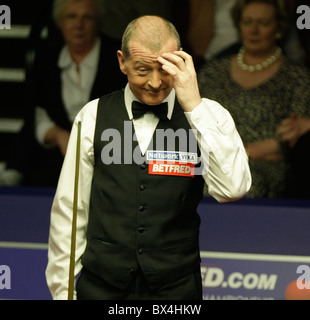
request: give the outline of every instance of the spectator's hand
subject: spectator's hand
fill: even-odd
[[[197,106],[201,103],[201,98],[198,87],[196,72],[194,66],[193,60],[191,56],[183,51],[176,51],[173,53],[163,53],[161,57],[158,57],[158,61],[163,65],[162,68],[173,77],[174,83],[174,87],[179,102],[184,110],[185,111],[190,112]]]
[[[273,138],[269,138],[263,140],[252,143],[245,146],[249,159],[253,160],[274,161],[281,161],[283,158],[282,150],[277,140]]]
[[[70,132],[61,128],[57,126],[55,126],[49,130],[46,134],[45,138],[45,142],[51,145],[58,147],[62,155],[65,156],[69,139],[70,135]]]
[[[290,115],[292,116],[283,120],[282,120],[277,129],[277,133],[281,140],[284,142],[288,143],[289,147],[294,147],[294,146],[300,137],[308,131],[310,130],[310,118],[304,117],[299,117],[295,115]]]

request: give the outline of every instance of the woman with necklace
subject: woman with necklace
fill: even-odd
[[[248,152],[253,182],[247,197],[274,198],[283,197],[286,180],[286,175],[288,164],[286,157],[286,146],[278,137],[276,133],[278,124],[292,113],[302,116],[306,116],[310,114],[308,106],[310,99],[310,79],[307,70],[286,58],[278,43],[282,40],[289,25],[289,21],[285,7],[286,1],[278,0],[238,0],[232,11],[232,16],[239,31],[242,46],[238,54],[220,59],[216,59],[206,64],[201,70],[198,77],[202,96],[206,95],[224,105],[231,113]]]

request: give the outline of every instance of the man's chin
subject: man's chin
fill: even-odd
[[[169,92],[161,90],[162,91],[148,91],[146,95],[143,96],[143,100],[142,102],[149,105],[157,105],[161,103],[169,94]]]

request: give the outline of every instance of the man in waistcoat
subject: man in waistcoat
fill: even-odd
[[[77,228],[75,262],[75,276],[79,276],[76,287],[77,299],[188,299],[202,299],[202,288],[200,271],[199,230],[200,219],[196,209],[203,196],[204,183],[208,184],[208,193],[220,202],[234,201],[242,197],[250,189],[251,179],[246,152],[230,114],[216,102],[200,97],[192,57],[182,51],[177,31],[171,23],[157,16],[143,16],[130,23],[124,33],[122,41],[122,50],[117,52],[121,71],[128,77],[128,85],[123,89],[89,102],[79,113],[73,125],[67,151],[52,208],[49,243],[49,260],[46,272],[47,282],[54,299],[67,299],[68,290],[72,205],[78,125],[81,121],[80,170],[78,191]]]

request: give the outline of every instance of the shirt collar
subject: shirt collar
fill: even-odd
[[[133,101],[137,101],[141,102],[140,100],[135,97],[130,88],[129,84],[128,82],[125,88],[125,103],[129,118],[131,120],[133,119],[132,110],[131,106]],[[175,100],[175,91],[173,88],[170,93],[162,102],[167,102],[168,104],[168,111],[167,116],[169,120],[171,119],[173,111]]]
[[[81,63],[81,65],[85,65],[93,68],[97,68],[98,63],[100,54],[101,40],[102,39],[98,38],[94,46]],[[66,44],[62,49],[59,55],[58,62],[58,66],[60,69],[64,69],[68,68],[74,64],[74,62],[71,57],[71,56],[68,48]]]

